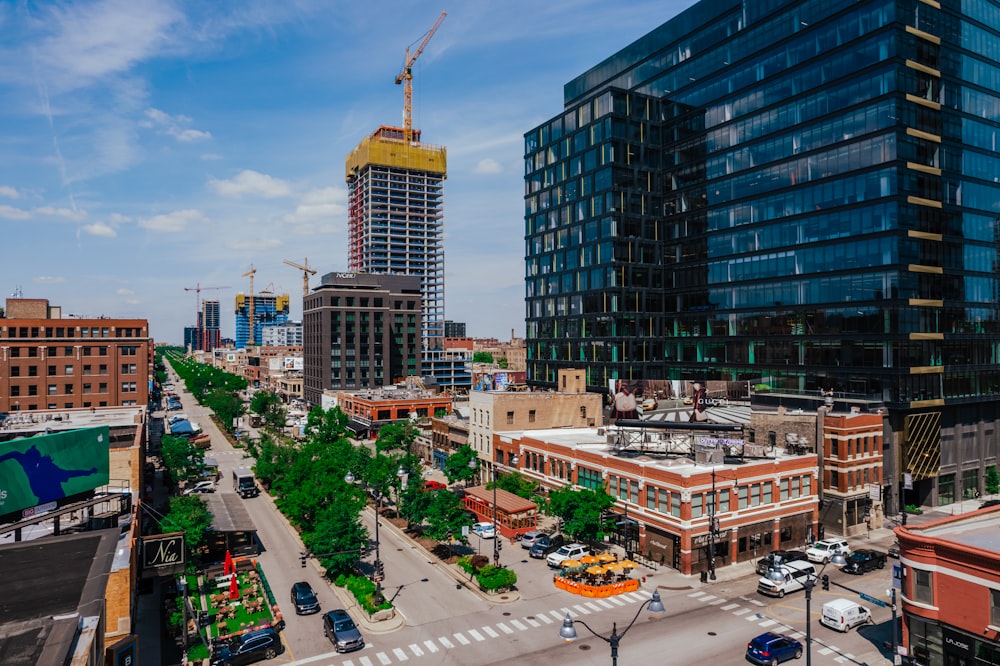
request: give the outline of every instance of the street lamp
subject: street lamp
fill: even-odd
[[[380,520],[379,520],[382,495],[381,489],[376,488],[375,503],[376,503],[375,512],[375,559],[373,563],[373,573],[372,578],[376,585],[376,590],[375,597],[376,603],[381,603],[383,598],[381,583],[384,577],[384,565],[380,558],[380,539],[379,534]],[[345,482],[349,484],[354,484],[356,480],[355,476],[350,470],[345,477]],[[397,474],[401,476],[400,472],[405,473],[401,466]]]
[[[187,663],[187,652],[189,640],[188,633],[187,597],[187,582],[186,575],[182,575],[178,581],[178,587],[182,597],[182,609],[183,631],[182,647],[184,662]]]
[[[811,595],[817,579],[824,578],[824,589],[828,589],[827,576],[821,576],[828,565],[832,564],[837,567],[843,566],[847,563],[844,555],[838,552],[832,558],[825,562],[819,572],[811,576],[807,576],[803,582],[805,592],[806,608],[806,666],[811,666]],[[781,582],[785,580],[785,574],[780,568],[780,561],[776,560],[773,564],[768,574],[768,578],[776,582]]]
[[[574,624],[581,624],[594,636],[608,643],[611,648],[612,665],[617,666],[618,649],[621,640],[627,632],[635,623],[641,613],[647,606],[651,614],[658,616],[666,611],[659,595],[658,590],[654,590],[652,596],[648,601],[641,604],[633,619],[621,633],[617,633],[617,623],[613,623],[611,635],[607,637],[597,633],[582,620],[574,620],[567,612],[558,634],[565,641],[569,643],[578,637]]]

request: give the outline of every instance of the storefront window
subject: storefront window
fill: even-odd
[[[943,474],[939,476],[938,491],[938,504],[942,506],[953,504],[955,500],[955,474]]]

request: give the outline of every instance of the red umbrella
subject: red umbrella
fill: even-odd
[[[235,573],[235,568],[233,560],[231,554],[229,550],[226,551],[224,566],[224,574]]]
[[[230,585],[229,596],[230,600],[237,600],[239,597],[239,589],[236,575],[234,574],[231,579]]]

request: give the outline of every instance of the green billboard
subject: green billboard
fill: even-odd
[[[36,507],[40,510],[54,508],[61,499],[93,490],[108,483],[110,471],[108,426],[96,427],[36,436],[0,443],[0,516]]]

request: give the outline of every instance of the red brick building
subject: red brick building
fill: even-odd
[[[899,594],[903,619],[902,646],[922,664],[969,665],[1000,663],[1000,506],[939,520],[919,526],[900,527],[895,530],[899,540],[902,575]]]
[[[519,471],[550,489],[572,484],[591,489],[605,489],[616,498],[616,510],[639,526],[635,538],[625,545],[626,549],[655,562],[689,574],[710,569],[710,549],[714,546],[716,568],[757,558],[773,550],[803,546],[817,521],[817,459],[815,454],[791,454],[777,448],[732,462],[696,463],[693,457],[682,455],[618,455],[613,443],[614,435],[597,428],[569,428],[495,434],[493,443],[498,459],[510,465],[516,454]],[[709,525],[713,515],[718,524],[714,536]]]
[[[350,428],[361,437],[375,435],[380,427],[385,424],[409,419],[411,414],[421,419],[433,417],[440,412],[450,413],[452,409],[452,400],[450,395],[433,393],[422,389],[408,388],[384,387],[379,389],[354,393],[344,392],[337,392],[337,404],[348,417]]]
[[[46,299],[11,299],[6,301],[5,317],[0,320],[0,412],[4,412],[147,405],[153,369],[153,350],[147,319],[63,318],[60,307],[50,306]]]

